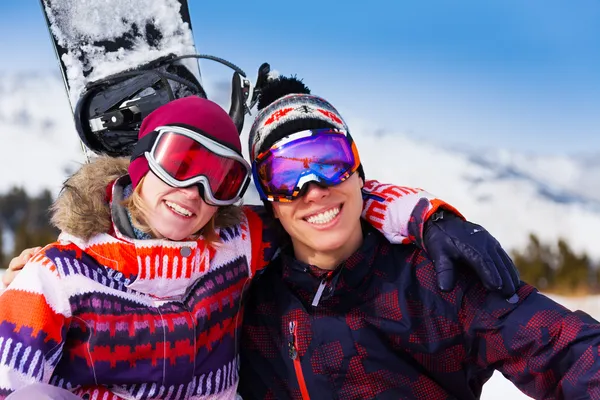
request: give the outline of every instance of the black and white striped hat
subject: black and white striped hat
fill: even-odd
[[[252,163],[257,156],[268,149],[274,144],[283,138],[292,134],[306,130],[328,128],[345,130],[350,136],[348,127],[339,112],[329,102],[322,98],[311,94],[309,89],[300,81],[294,77],[279,77],[268,84],[261,96],[258,107],[260,111],[251,128],[249,135],[249,155]],[[361,166],[359,172],[364,180],[364,174]]]

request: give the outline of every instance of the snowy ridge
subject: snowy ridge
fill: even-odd
[[[60,45],[68,49],[67,54],[63,55],[62,60],[67,68],[67,77],[71,90],[70,100],[74,109],[79,95],[87,82],[94,81],[124,70],[130,69],[171,53],[181,55],[196,53],[190,25],[183,21],[179,13],[181,6],[178,0],[168,0],[157,2],[150,0],[140,0],[129,2],[114,0],[93,1],[89,0],[72,0],[50,1],[46,0],[46,10],[51,26],[51,30]],[[103,41],[114,41],[116,37],[123,39],[132,47],[128,49],[121,48],[107,52],[104,46],[98,45]],[[136,35],[130,35],[131,26],[136,26]],[[86,63],[81,61],[84,56]]]
[[[0,182],[0,192],[4,193],[12,186],[23,186],[32,196],[47,188],[57,195],[63,180],[85,160],[75,128],[65,90],[59,74],[46,74],[34,74],[0,75],[0,135],[1,139],[0,154],[0,169],[2,170]]]
[[[508,249],[523,248],[528,241],[528,235],[533,232],[543,241],[554,244],[559,237],[565,238],[576,251],[585,251],[596,260],[600,260],[600,237],[596,231],[600,223],[600,199],[583,188],[598,188],[600,184],[600,166],[581,165],[569,156],[531,156],[503,151],[479,152],[464,150],[451,150],[438,144],[424,143],[405,136],[392,134],[380,135],[375,140],[363,121],[348,121],[359,149],[367,177],[372,177],[385,182],[399,182],[406,185],[421,187],[453,204],[469,219],[483,225]],[[569,165],[571,169],[566,171],[564,165]],[[578,185],[573,183],[578,178]]]
[[[564,237],[576,251],[585,251],[594,258],[600,259],[600,237],[596,231],[600,223],[600,165],[595,158],[560,156],[535,156],[499,150],[479,152],[420,141],[413,138],[393,133],[377,134],[372,123],[348,116],[347,121],[358,145],[367,176],[378,180],[423,188],[455,205],[471,220],[483,224],[507,249],[521,248],[526,245],[530,232],[536,233],[543,241],[553,243],[560,237]],[[67,175],[67,170],[73,170],[84,160],[62,83],[56,74],[0,76],[0,134],[2,138],[0,149],[0,168],[3,172],[0,181],[0,193],[15,185],[23,186],[31,193],[37,193],[43,188],[49,188],[56,194]],[[206,87],[213,99],[228,101],[229,85],[222,85],[221,94],[217,85]],[[253,204],[260,203],[252,184],[244,201]],[[247,133],[252,117],[247,117],[242,143],[247,143]],[[227,109],[229,104],[221,104]]]
[[[497,178],[501,179],[511,175],[529,180],[538,187],[540,194],[552,197],[555,201],[567,204],[573,204],[577,203],[600,210],[600,185],[592,183],[600,183],[600,162],[597,154],[570,157],[562,156],[547,156],[543,157],[525,154],[517,154],[501,150],[497,150],[478,155],[473,154],[468,155],[473,162],[485,166],[492,167],[498,171]]]

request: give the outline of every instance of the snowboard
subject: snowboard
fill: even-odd
[[[59,64],[78,134],[88,159],[92,154],[107,154],[113,156],[127,156],[131,154],[143,118],[159,106],[171,100],[191,95],[207,98],[202,82],[198,58],[206,58],[223,63],[233,69],[230,115],[241,132],[251,85],[244,72],[237,66],[217,57],[196,54],[191,21],[187,0],[40,0],[41,5]]]

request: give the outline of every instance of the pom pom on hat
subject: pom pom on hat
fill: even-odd
[[[258,110],[261,110],[275,101],[289,94],[310,94],[311,92],[309,88],[299,79],[295,76],[290,77],[280,76],[277,78],[269,80],[265,87],[261,91],[260,97],[257,106]]]

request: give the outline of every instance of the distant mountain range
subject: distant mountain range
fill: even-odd
[[[423,188],[450,202],[462,211],[468,219],[482,224],[508,248],[520,248],[524,246],[530,233],[536,233],[542,240],[555,242],[558,237],[563,237],[578,251],[585,251],[595,258],[600,258],[600,154],[540,156],[502,150],[472,150],[453,144],[450,137],[447,143],[432,143],[392,132],[382,133],[358,119],[365,116],[346,116],[359,149],[367,177],[382,181]],[[21,186],[35,194],[45,187],[57,194],[63,180],[84,161],[63,85],[58,73],[0,75],[0,168],[1,172],[0,193],[15,185]],[[246,202],[255,203],[259,200],[252,187],[246,197]],[[228,96],[216,93],[215,97],[227,101]],[[247,144],[247,127],[242,139],[243,146]],[[250,125],[252,117],[248,117],[246,126]]]

